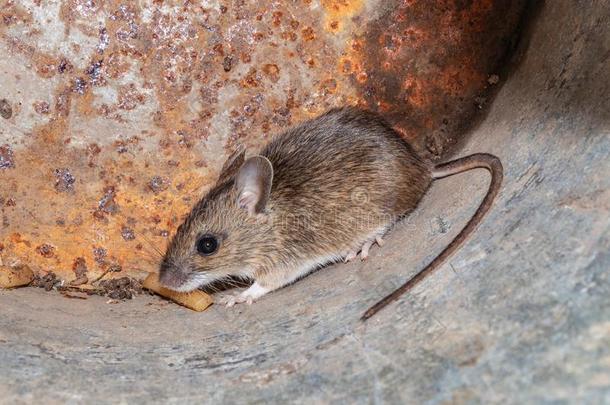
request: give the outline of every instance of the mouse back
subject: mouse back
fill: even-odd
[[[304,249],[306,253],[313,255],[321,251],[341,251],[349,249],[355,234],[363,238],[375,229],[387,228],[387,224],[410,212],[415,208],[431,182],[430,168],[400,136],[378,115],[353,108],[334,109],[313,120],[304,123],[275,138],[260,153],[269,159],[274,169],[274,179],[271,191],[271,199],[276,214],[285,216],[281,222],[287,225],[277,230],[288,249]]]

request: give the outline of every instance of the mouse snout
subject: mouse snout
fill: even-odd
[[[159,276],[159,280],[162,285],[170,289],[175,290],[181,290],[189,281],[189,277],[187,273],[178,266],[170,265],[164,262],[161,266]]]

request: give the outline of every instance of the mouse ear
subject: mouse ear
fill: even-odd
[[[273,178],[273,167],[270,161],[266,157],[260,156],[254,156],[247,159],[238,172],[236,180],[236,184],[238,192],[237,202],[240,207],[247,210],[249,214],[253,215],[263,212],[268,201],[271,189]]]
[[[232,177],[237,172],[244,162],[245,151],[245,147],[243,145],[239,145],[235,151],[227,158],[223,165],[218,178],[216,184],[220,184]]]

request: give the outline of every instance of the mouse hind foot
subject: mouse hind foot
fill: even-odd
[[[370,238],[366,240],[362,246],[358,249],[353,249],[347,252],[344,256],[344,262],[346,263],[351,261],[355,259],[360,252],[360,257],[362,261],[366,260],[369,255],[369,251],[373,244],[377,243],[379,247],[383,246],[384,242],[382,237],[385,232],[380,233],[376,233]]]
[[[384,241],[381,236],[377,235],[376,235],[374,239],[374,240],[367,241],[363,246],[360,253],[361,260],[365,260],[368,258],[369,254],[369,250],[374,243],[378,243],[376,244],[380,247],[382,247],[384,243]]]

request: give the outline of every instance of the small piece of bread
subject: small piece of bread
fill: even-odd
[[[199,312],[203,311],[213,303],[213,298],[209,295],[200,290],[196,290],[188,293],[177,292],[166,288],[160,285],[158,278],[158,274],[154,273],[150,273],[142,283],[143,287],[188,308]]]
[[[33,271],[26,265],[22,265],[14,267],[9,267],[0,265],[0,288],[11,288],[23,286],[27,285],[31,283],[34,277]]]

